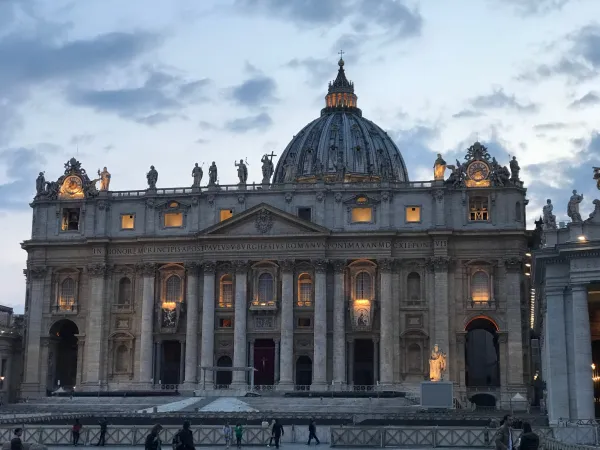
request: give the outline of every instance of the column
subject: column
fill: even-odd
[[[98,390],[98,382],[101,378],[101,361],[104,361],[102,348],[104,343],[103,330],[104,304],[106,265],[102,264],[95,264],[88,266],[87,271],[90,288],[88,310],[88,315],[86,325],[86,334],[84,379],[84,383],[90,385],[90,389]]]
[[[434,271],[434,295],[435,313],[434,336],[434,341],[432,345],[438,344],[439,348],[445,353],[449,353],[449,322],[448,299],[448,274],[449,258],[441,256],[431,258],[430,262]],[[446,366],[446,374],[450,374],[452,370],[450,366],[450,359],[447,357]]]
[[[248,362],[247,357],[247,340],[246,336],[247,318],[247,270],[248,266],[245,261],[235,261],[235,301],[234,324],[234,350],[233,367],[247,367]],[[246,376],[245,372],[239,371],[234,371],[233,374],[232,384],[238,388],[246,386]]]
[[[193,389],[197,381],[197,373],[198,363],[197,358],[198,328],[198,311],[199,307],[198,302],[198,264],[193,262],[186,264],[187,279],[186,306],[187,321],[186,326],[185,357],[184,382],[188,387]]]
[[[373,384],[375,385],[379,384],[377,382],[382,385],[385,384],[381,382],[380,359],[381,352],[380,351],[381,340],[375,336],[373,339],[373,380],[374,380]]]
[[[507,365],[507,361],[509,358],[507,348],[508,337],[506,332],[501,332],[498,336],[498,344],[499,348],[498,351],[499,355],[500,377],[500,381],[501,391],[506,392],[507,388],[507,375],[509,371]]]
[[[138,268],[141,270],[143,281],[142,312],[141,313],[140,339],[140,348],[139,381],[143,383],[150,383],[152,376],[152,365],[153,357],[152,353],[153,343],[153,326],[155,287],[155,265],[147,263]]]
[[[249,344],[249,362],[248,366],[252,368],[255,368],[254,354],[255,339],[250,339]],[[250,378],[250,372],[247,377]]]
[[[521,292],[522,263],[520,259],[513,259],[505,260],[506,274],[506,301],[507,307],[506,316],[508,336],[508,351],[510,355],[508,370],[508,385],[523,386],[524,382],[523,375],[523,348],[522,325]]]
[[[564,313],[564,286],[546,286],[546,293],[545,341],[547,365],[547,373],[543,375],[547,385],[547,408],[550,425],[557,425],[559,418],[569,418],[569,404],[568,379],[566,347]]]
[[[275,351],[274,372],[274,384],[277,384],[279,380],[280,376],[280,342],[279,338],[274,340],[275,344]]]
[[[162,384],[162,362],[163,348],[162,341],[158,341],[157,343],[156,341],[156,360],[155,367],[156,375],[154,379],[154,384]]]
[[[333,322],[333,380],[335,384],[346,384],[346,328],[345,323],[346,311],[346,307],[344,291],[344,272],[346,264],[345,260],[333,260],[334,276]]]
[[[353,374],[354,376],[354,339],[352,338],[347,341],[348,349],[348,373],[347,375],[348,385],[352,386],[354,383]]]
[[[586,285],[573,285],[572,290],[573,332],[574,356],[574,370],[575,384],[576,388],[574,392],[577,416],[570,419],[594,419],[595,415],[594,402],[594,391],[591,366],[592,362],[591,338],[588,303],[588,291]]]
[[[183,379],[184,381],[186,362],[186,351],[187,353],[186,345],[186,341],[181,339],[180,344],[180,363],[179,374],[180,372],[179,381],[180,379],[179,384],[182,384]]]
[[[458,332],[456,338],[456,350],[458,370],[458,383],[459,387],[464,388],[465,386],[465,370],[466,372],[465,363],[465,350],[466,336],[466,332]]]
[[[310,389],[314,388],[317,390],[325,388],[327,383],[326,377],[327,363],[327,317],[326,300],[326,277],[327,261],[323,260],[316,260],[314,264],[316,274],[315,281],[315,297],[314,320],[314,338],[313,343],[314,347],[313,368],[313,382]]]
[[[380,358],[380,376],[379,378],[380,384],[389,385],[393,384],[393,318],[392,295],[392,260],[386,259],[379,261],[380,277],[380,309],[381,313],[380,318],[380,350],[379,354]]]
[[[209,261],[202,264],[203,272],[203,292],[202,315],[202,330],[201,353],[201,367],[214,367],[214,334],[215,312],[215,274],[216,266],[215,262]],[[201,377],[207,376],[201,380],[202,388],[213,388],[214,374],[211,370],[201,370]]]
[[[281,332],[279,370],[280,379],[278,385],[282,390],[293,389],[293,375],[294,327],[294,293],[294,278],[293,273],[294,265],[293,261],[281,261],[280,264],[282,271],[282,291],[281,314]]]
[[[34,394],[39,392],[40,356],[40,342],[42,327],[43,299],[45,278],[48,271],[46,266],[35,266],[29,268],[27,272],[28,282],[30,289],[29,303],[27,313],[28,318],[27,323],[25,365],[23,390],[25,395],[30,393]]]

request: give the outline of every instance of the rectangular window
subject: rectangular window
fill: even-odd
[[[232,319],[228,318],[220,318],[219,321],[219,328],[232,328],[233,324],[233,323]]]
[[[221,209],[220,212],[220,221],[223,221],[228,219],[232,217],[233,215],[233,210],[231,209]]]
[[[80,208],[64,208],[63,211],[62,218],[61,231],[78,231],[80,224]]]
[[[406,218],[406,222],[410,223],[411,222],[420,222],[421,220],[421,208],[418,206],[408,206],[405,210]]]
[[[488,221],[489,217],[488,198],[480,196],[476,196],[469,199],[469,221]]]
[[[219,308],[233,308],[233,283],[229,281],[230,282],[221,282],[221,298],[219,304]]]
[[[311,326],[311,319],[307,317],[299,317],[298,320],[297,325],[298,323],[298,328],[310,328]]]
[[[368,223],[372,222],[373,210],[369,207],[356,207],[352,209],[352,223]]]
[[[308,207],[299,207],[297,213],[298,217],[302,219],[307,221],[311,221],[312,219],[312,209]]]
[[[122,214],[121,217],[121,229],[128,230],[133,230],[135,225],[135,216],[132,214]]]
[[[166,228],[177,227],[182,227],[183,225],[183,213],[179,212],[175,212],[171,213],[165,213],[164,216],[164,225]]]

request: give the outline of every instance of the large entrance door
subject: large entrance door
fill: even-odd
[[[229,386],[232,381],[232,371],[217,371],[216,376],[216,383],[218,387],[222,387]],[[217,361],[217,367],[232,367],[232,359],[228,356],[223,355]]]
[[[79,331],[75,323],[69,320],[65,319],[57,322],[51,328],[50,333],[56,343],[55,352],[56,350],[53,378],[53,387],[61,387],[70,388],[76,385],[77,364],[78,354],[78,337]]]
[[[304,355],[299,357],[296,361],[296,371],[295,384],[298,389],[304,389],[312,384],[312,361],[310,357]]]
[[[171,385],[180,384],[181,350],[181,345],[179,341],[162,341],[162,356],[161,379],[162,384]]]
[[[254,345],[254,368],[256,369],[254,377],[254,385],[275,385],[275,342],[271,339],[256,339]]]
[[[372,386],[374,383],[374,343],[372,339],[358,339],[354,341],[354,373],[353,375],[354,385],[361,385]]]

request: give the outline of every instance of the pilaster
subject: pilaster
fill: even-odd
[[[150,383],[152,378],[153,352],[152,353],[153,343],[153,321],[155,290],[155,275],[156,269],[155,264],[148,263],[138,265],[137,269],[141,273],[143,282],[142,311],[141,315],[140,338],[140,368],[139,381],[142,383]]]
[[[508,349],[510,356],[509,361],[508,384],[512,386],[520,387],[524,385],[523,374],[523,347],[522,324],[521,299],[521,286],[522,262],[520,258],[512,258],[504,260],[506,271],[506,316],[508,336]]]
[[[199,308],[198,289],[198,272],[199,266],[196,262],[186,263],[187,286],[186,299],[186,312],[187,316],[186,327],[185,358],[184,382],[189,388],[194,388],[197,381],[197,373],[198,363],[197,359],[198,331],[198,312]]]
[[[429,268],[434,272],[434,303],[435,307],[434,330],[434,340],[431,344],[433,345],[438,344],[439,348],[445,353],[449,353],[449,319],[448,296],[448,270],[450,262],[450,258],[443,256],[438,256],[429,259]],[[452,373],[449,358],[446,362],[446,374]]]
[[[380,306],[380,350],[379,354],[380,358],[379,382],[384,385],[391,385],[393,382],[393,362],[394,358],[393,351],[393,320],[392,297],[392,260],[386,259],[378,261],[380,272],[380,293],[381,297]]]
[[[572,299],[573,335],[574,357],[574,375],[576,388],[570,395],[574,395],[576,408],[576,416],[570,419],[595,419],[594,398],[594,391],[591,366],[592,360],[591,337],[589,315],[587,286],[579,284],[572,286]]]
[[[458,384],[460,388],[465,388],[466,370],[465,352],[466,336],[466,332],[462,331],[457,333],[456,338],[456,347],[458,380],[455,380]]]
[[[286,390],[293,390],[293,375],[294,319],[294,262],[289,260],[279,262],[282,272],[282,291],[281,314],[281,333],[280,350],[279,389]]]
[[[345,321],[346,309],[344,289],[344,273],[346,265],[346,261],[342,260],[333,260],[334,276],[333,322],[333,382],[336,384],[346,384],[346,336]]]
[[[233,367],[247,367],[248,363],[247,356],[247,312],[248,308],[247,301],[247,277],[248,265],[246,261],[234,261],[235,271],[235,300],[234,323],[234,350]],[[238,388],[246,386],[246,373],[242,371],[233,371],[232,384]]]
[[[84,382],[88,385],[88,389],[97,389],[101,376],[103,356],[103,345],[104,341],[103,330],[104,326],[105,284],[107,269],[106,264],[92,264],[87,267],[90,291],[86,329],[87,342],[85,348],[85,359],[86,365],[84,369],[85,373]]]
[[[216,263],[212,261],[203,262],[203,274],[202,325],[201,356],[201,367],[214,367],[214,334],[215,312],[215,279]],[[201,383],[203,387],[212,387],[214,380],[214,375],[212,371],[208,371],[201,370]]]
[[[327,361],[327,324],[326,293],[326,280],[327,260],[316,260],[314,264],[316,274],[315,287],[314,333],[313,382],[310,389],[323,389],[327,383],[326,375]]]

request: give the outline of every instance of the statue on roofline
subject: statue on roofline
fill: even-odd
[[[435,344],[433,349],[429,360],[430,370],[430,381],[443,381],[444,373],[446,369],[446,354],[440,350],[438,344]]]
[[[203,177],[203,171],[201,167],[200,167],[198,163],[195,163],[195,165],[192,171],[191,175],[193,178],[193,183],[192,187],[200,187],[201,182]]]
[[[237,168],[239,183],[244,185],[247,184],[248,172],[246,163],[241,159],[240,158],[239,163],[235,162],[234,164]]]
[[[156,185],[158,178],[158,173],[154,166],[152,165],[151,164],[149,172],[147,173],[147,177],[148,189],[152,190],[156,189]]]
[[[547,204],[543,208],[543,217],[542,221],[544,230],[555,229],[557,228],[555,215],[553,215],[553,206],[551,202],[551,199],[547,199]]]
[[[438,152],[434,165],[434,180],[439,181],[443,181],[444,179],[445,173],[447,166],[446,161],[441,157],[443,156],[439,153]]]
[[[261,158],[262,168],[262,176],[263,174],[262,184],[269,184],[272,176],[274,172],[274,166],[272,160],[273,156],[277,156],[272,153],[271,155],[266,154]]]
[[[107,167],[104,167],[102,171],[98,170],[98,176],[100,177],[99,182],[100,180],[100,190],[103,191],[108,191],[109,189],[110,182],[111,178],[111,174],[108,172]]]
[[[517,160],[515,156],[514,155],[510,161],[510,169],[511,173],[510,180],[514,183],[520,182],[519,174],[520,170],[520,167]]]
[[[583,195],[577,194],[577,190],[573,190],[573,194],[570,198],[567,209],[567,214],[571,219],[573,223],[577,223],[582,222],[582,218],[579,211],[579,205],[583,199]]]
[[[217,184],[218,174],[218,170],[215,162],[214,160],[209,168],[209,181],[208,185],[210,186],[214,186]]]

